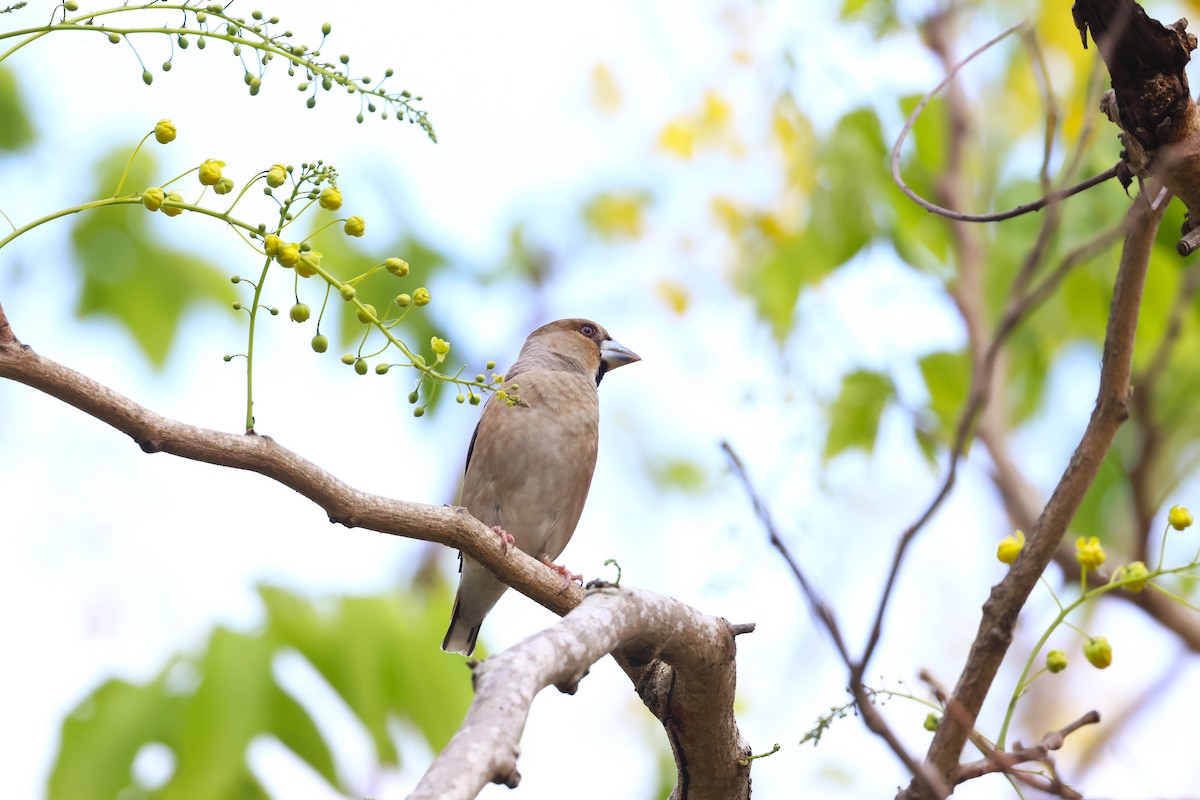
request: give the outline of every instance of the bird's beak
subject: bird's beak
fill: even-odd
[[[606,369],[611,369],[642,360],[637,354],[617,341],[609,339],[600,344],[600,355]]]

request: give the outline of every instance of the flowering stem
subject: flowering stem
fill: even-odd
[[[112,196],[115,197],[119,196],[134,161],[141,148],[150,136],[154,135],[154,131],[149,131],[143,138],[135,148],[128,161],[120,178],[117,186]]]
[[[272,259],[271,257],[266,257],[259,280],[255,286],[250,312],[247,350],[246,355],[246,433],[252,432],[254,428],[253,403],[253,362],[255,337],[254,333],[258,314],[260,310],[260,300],[263,286],[265,282]]]

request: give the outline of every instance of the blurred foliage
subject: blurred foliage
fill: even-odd
[[[0,67],[0,150],[15,151],[27,146],[34,140],[35,132],[32,123],[26,111],[19,87],[12,73],[7,69]]]
[[[446,656],[428,644],[439,638],[450,611],[450,597],[445,587],[420,598],[401,593],[311,601],[278,587],[259,588],[267,616],[260,630],[247,633],[217,627],[200,654],[175,656],[158,675],[143,685],[113,678],[94,690],[63,722],[61,743],[48,784],[50,800],[110,800],[115,797],[174,798],[265,798],[269,796],[248,765],[247,749],[257,737],[274,737],[335,790],[351,793],[335,763],[333,745],[303,702],[280,683],[278,659],[282,654],[298,654],[329,684],[370,736],[377,765],[395,767],[402,759],[388,725],[399,719],[412,725],[435,752],[446,744],[469,705],[472,690],[465,670],[447,669]],[[165,747],[174,766],[162,786],[141,786],[133,768],[136,757],[146,746]]]
[[[226,307],[236,298],[228,276],[219,266],[197,255],[196,251],[176,248],[160,242],[158,231],[180,223],[163,215],[149,215],[140,205],[105,209],[79,215],[71,236],[76,265],[82,279],[77,309],[78,317],[108,316],[126,329],[152,364],[163,367],[184,314],[196,306],[215,303]],[[130,155],[126,148],[116,148],[96,164],[97,187],[91,196],[104,197],[116,188]],[[132,166],[125,187],[156,186],[160,179],[152,155],[144,152]]]

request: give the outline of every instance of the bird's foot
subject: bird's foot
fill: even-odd
[[[582,575],[573,573],[563,566],[555,564],[545,557],[538,559],[544,564],[560,574],[563,578],[563,584],[557,593],[561,594],[567,589],[572,581],[577,581],[582,585],[583,579]]]
[[[506,531],[500,526],[492,526],[492,531],[498,535],[503,553],[507,554],[509,550],[514,544],[515,541],[513,536]]]

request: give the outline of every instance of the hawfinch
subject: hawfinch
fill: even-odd
[[[567,571],[550,563],[562,553],[578,524],[594,472],[598,442],[598,385],[607,371],[640,360],[638,355],[612,339],[602,325],[583,319],[563,319],[542,326],[528,336],[515,363],[506,374],[503,388],[519,398],[514,405],[493,396],[484,407],[468,450],[461,502],[474,517],[495,529],[505,547],[509,542],[568,576]],[[450,624],[441,649],[469,656],[473,652],[482,621],[508,587],[472,558],[460,553],[461,577]]]

